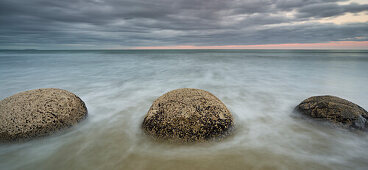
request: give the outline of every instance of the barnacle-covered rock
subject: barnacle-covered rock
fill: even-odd
[[[146,133],[156,139],[178,143],[186,143],[200,141],[206,141],[224,136],[224,135],[228,134],[233,126],[233,118],[231,114],[224,104],[216,97],[212,94],[206,91],[198,89],[183,88],[171,91],[163,95],[154,101],[143,121],[143,128]]]
[[[313,118],[315,118],[327,120],[336,124],[340,124],[344,127],[350,127],[360,129],[366,129],[368,126],[368,112],[361,107],[347,100],[338,97],[332,96],[313,96],[301,102],[295,109],[300,112]]]
[[[79,97],[72,93],[65,90],[52,88],[45,89],[38,89],[21,92],[6,98],[0,101],[0,141],[11,141],[39,136],[43,136],[64,128],[69,127],[77,123],[86,117],[87,113],[87,109],[84,102]]]

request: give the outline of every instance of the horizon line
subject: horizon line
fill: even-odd
[[[6,48],[0,50],[60,50],[368,50],[368,41],[329,41],[331,42],[317,43],[295,43],[273,44],[268,44],[246,45],[218,45],[210,46],[184,45],[162,46],[147,46],[125,47],[121,46],[117,47],[109,47],[97,49],[82,48],[78,49],[75,48],[45,49],[34,47],[29,48],[17,49]]]
[[[368,49],[368,41],[329,41],[331,42],[321,43],[294,43],[274,44],[270,44],[248,45],[228,45],[206,46],[187,45],[167,46],[154,46],[136,47],[130,48],[133,49],[143,50],[146,49],[271,49],[294,50],[298,49],[303,50],[311,49],[312,50],[336,50],[341,49],[352,50],[354,49],[359,50]]]
[[[143,50],[141,51],[147,50],[147,51],[151,50],[153,51],[158,50],[156,51],[163,50],[339,50],[343,51],[354,50],[361,50],[368,51],[368,47],[366,48],[351,48],[337,49],[339,48],[333,49],[325,49],[321,48],[317,49],[308,48],[302,49],[303,48],[287,49],[260,49],[250,49],[252,48],[246,49],[224,49],[218,48],[214,49],[208,48],[209,49],[204,48],[196,49],[137,49],[133,48],[119,49],[113,49],[109,48],[103,49],[0,49],[0,51],[104,51],[102,50],[111,51],[138,51]]]

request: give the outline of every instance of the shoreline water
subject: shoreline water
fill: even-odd
[[[276,53],[261,50],[251,51],[177,51],[173,50],[166,53],[161,51],[122,51],[98,52],[94,51],[72,52],[56,52],[52,51],[36,53],[16,52],[9,53],[0,51],[0,100],[20,91],[46,87],[56,87],[68,90],[79,96],[85,101],[89,111],[89,117],[79,125],[53,136],[15,145],[0,145],[0,166],[9,169],[145,169],[222,169],[226,168],[237,169],[252,168],[327,169],[364,169],[368,167],[368,138],[366,134],[355,133],[342,129],[308,122],[293,113],[294,107],[307,97],[327,94],[339,96],[355,103],[366,109],[368,105],[367,77],[368,59],[366,52],[331,52],[310,51],[305,53],[296,51],[287,51]],[[184,87],[196,88],[208,90],[224,102],[234,116],[237,127],[234,135],[221,142],[187,146],[158,144],[146,139],[140,127],[143,119],[154,99],[168,91]]]

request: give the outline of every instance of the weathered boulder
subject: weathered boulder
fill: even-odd
[[[87,109],[84,102],[77,96],[72,93],[65,90],[52,88],[48,88],[44,89],[38,89],[21,92],[6,98],[0,101],[0,141],[11,141],[28,138],[47,135],[60,129],[72,126],[82,120],[87,116]]]
[[[146,134],[155,138],[155,139],[162,140],[174,143],[185,143],[205,141],[212,139],[218,139],[230,133],[231,129],[233,126],[233,118],[231,114],[224,104],[216,97],[212,94],[206,91],[198,89],[183,88],[171,91],[163,95],[154,101],[147,114],[144,119],[142,126]]]
[[[368,112],[361,107],[347,100],[338,97],[332,96],[313,96],[301,102],[295,109],[300,112],[313,118],[317,118],[327,120],[334,123],[341,125],[344,127],[350,127],[360,129],[366,129],[368,126],[367,118],[368,120]]]

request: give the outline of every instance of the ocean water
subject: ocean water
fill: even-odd
[[[368,169],[368,133],[343,129],[324,122],[314,121],[293,112],[294,107],[306,98],[316,95],[334,95],[347,99],[368,110],[368,51],[297,50],[178,50],[76,51],[44,51],[27,50],[23,51],[0,51],[0,100],[18,92],[32,89],[52,87],[66,89],[80,96],[86,103],[89,113],[88,118],[79,124],[54,135],[16,144],[0,144],[0,170],[25,169],[50,169],[54,170],[77,169],[157,169],[161,170],[170,169],[208,169],[212,170],[221,169]],[[144,135],[140,126],[153,100],[168,91],[183,87],[204,89],[212,93],[225,103],[234,116],[236,128],[233,134],[222,141],[188,145],[163,144],[152,141]]]

